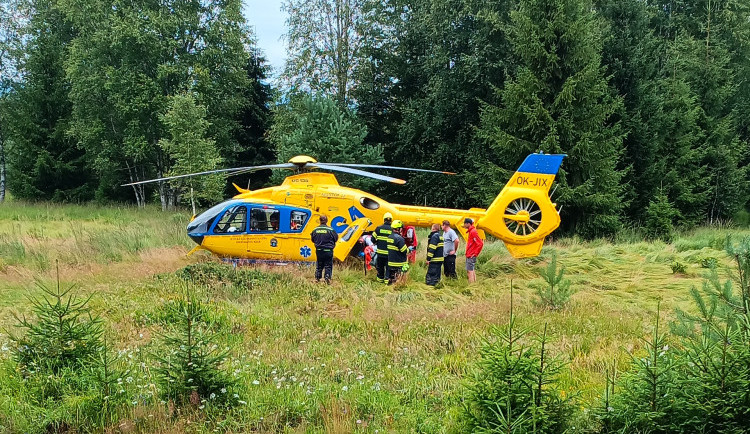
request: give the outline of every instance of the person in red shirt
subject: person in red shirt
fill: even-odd
[[[466,267],[469,283],[475,282],[476,280],[475,268],[476,264],[476,260],[482,249],[484,244],[482,239],[480,238],[471,218],[465,218],[463,225],[467,232],[466,261]]]
[[[407,259],[409,263],[414,264],[416,260],[416,249],[418,245],[416,230],[414,226],[404,226],[402,230],[401,234],[405,241],[408,251]]]

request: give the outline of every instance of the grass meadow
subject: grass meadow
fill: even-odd
[[[335,266],[332,286],[313,284],[313,268],[304,266],[234,270],[203,253],[185,257],[192,244],[183,231],[190,215],[147,208],[28,204],[15,201],[0,206],[0,432],[44,432],[61,420],[71,432],[455,432],[468,379],[482,342],[494,325],[508,323],[511,302],[510,287],[514,287],[514,309],[521,326],[538,332],[547,325],[550,353],[568,362],[560,382],[565,392],[574,396],[580,422],[574,432],[589,432],[596,428],[595,409],[601,405],[607,368],[627,369],[632,356],[643,353],[643,339],[651,333],[660,301],[662,320],[673,321],[676,309],[693,310],[689,290],[701,285],[710,264],[717,264],[720,274],[729,275],[731,263],[723,249],[728,237],[750,236],[748,230],[703,228],[679,235],[672,244],[640,241],[634,236],[624,240],[583,242],[572,237],[551,241],[537,259],[514,260],[499,242],[489,242],[478,262],[478,282],[468,286],[465,273],[432,289],[422,282],[426,270],[422,248],[406,283],[393,288],[380,285],[356,263]],[[91,296],[91,307],[104,319],[104,333],[115,354],[121,375],[113,392],[119,401],[114,419],[96,427],[87,423],[87,414],[98,411],[87,394],[66,396],[54,402],[38,400],[28,380],[18,372],[9,335],[17,332],[17,318],[31,313],[29,298],[40,294],[38,284],[53,285],[58,268],[63,287],[74,284],[81,297]],[[233,405],[215,405],[211,397],[189,406],[177,407],[162,398],[154,367],[154,357],[165,351],[161,337],[174,321],[174,305],[187,284],[210,307],[211,324],[220,336],[218,344],[229,351],[221,368],[237,380],[232,389],[224,391]],[[536,305],[534,287],[540,283],[538,272],[555,253],[575,291],[567,308],[553,312]],[[190,283],[185,278],[186,270],[204,270]]]

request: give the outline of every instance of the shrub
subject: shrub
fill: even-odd
[[[228,390],[234,386],[234,380],[221,369],[221,364],[229,351],[219,349],[216,343],[218,335],[212,331],[212,324],[203,321],[210,316],[206,314],[208,307],[197,298],[193,290],[187,287],[184,296],[184,301],[178,305],[181,310],[179,323],[175,331],[163,337],[167,348],[166,355],[156,357],[160,365],[157,370],[165,397],[174,401],[180,405],[191,404],[196,405],[203,400],[214,399],[220,403],[226,403],[231,395]]]
[[[539,275],[543,280],[545,284],[536,284],[535,287],[538,298],[538,304],[548,309],[555,310],[563,308],[569,302],[571,295],[575,292],[571,287],[571,282],[564,278],[565,267],[558,267],[557,258],[557,254],[553,253],[552,257],[548,265],[539,271]]]
[[[718,262],[717,258],[713,257],[705,257],[700,259],[700,264],[702,268],[714,269],[718,266]]]
[[[462,414],[463,432],[501,433],[524,433],[528,432],[551,433],[564,432],[572,415],[572,404],[557,387],[557,378],[561,371],[563,364],[549,357],[547,346],[546,325],[541,336],[533,337],[530,344],[526,343],[529,336],[527,331],[517,328],[511,307],[511,315],[507,326],[493,330],[490,338],[484,341],[474,375],[468,387],[468,393]]]
[[[674,261],[671,265],[671,267],[673,274],[685,274],[687,271],[687,266],[684,264],[678,261]]]

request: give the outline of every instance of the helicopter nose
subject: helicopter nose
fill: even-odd
[[[188,236],[198,245],[200,246],[202,243],[204,236],[202,235],[195,235],[188,232]]]
[[[187,226],[187,234],[197,245],[201,245],[204,238],[204,232],[200,226],[192,223]]]

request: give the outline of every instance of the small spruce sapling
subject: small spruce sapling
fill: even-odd
[[[543,333],[537,337],[530,336],[528,330],[517,327],[511,294],[511,313],[507,326],[493,330],[491,338],[485,340],[480,352],[481,356],[474,376],[468,387],[468,394],[464,404],[463,417],[466,432],[507,433],[526,433],[530,432],[549,433],[564,432],[573,410],[570,402],[556,386],[563,364],[549,357],[547,353],[547,342],[546,325]]]
[[[30,320],[25,316],[14,316],[18,322],[17,327],[25,332],[20,336],[9,334],[15,345],[15,358],[24,372],[37,372],[55,375],[64,370],[71,369],[75,370],[83,367],[101,350],[102,322],[98,316],[93,314],[89,304],[91,296],[83,299],[78,298],[73,294],[74,284],[65,289],[61,287],[58,268],[55,288],[51,289],[40,282],[36,282],[43,294],[41,298],[30,297],[34,319]]]
[[[213,323],[206,323],[208,306],[201,302],[195,294],[193,289],[188,285],[185,289],[183,303],[180,303],[180,321],[175,330],[162,338],[167,349],[164,355],[155,355],[159,363],[157,370],[165,397],[174,401],[179,405],[191,404],[196,405],[205,400],[211,400],[218,403],[228,403],[230,394],[228,390],[233,388],[235,381],[220,368],[229,350],[219,348],[216,342],[220,336],[213,330]]]
[[[539,305],[551,310],[558,310],[564,308],[568,303],[572,295],[575,291],[571,288],[571,281],[564,278],[565,268],[558,266],[557,258],[557,254],[553,253],[552,257],[548,265],[539,271],[539,276],[543,279],[544,283],[535,285]]]
[[[677,361],[669,347],[666,335],[659,329],[660,304],[658,304],[655,324],[652,337],[643,340],[648,354],[644,358],[631,354],[632,366],[629,372],[623,376],[618,395],[607,394],[611,407],[606,416],[606,425],[611,431],[624,432],[645,432],[656,433],[679,432],[680,430],[672,425],[671,419],[676,409],[675,403],[676,385],[675,377],[679,368]]]

